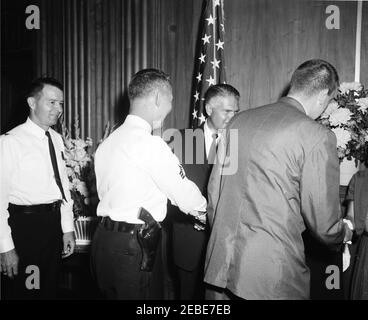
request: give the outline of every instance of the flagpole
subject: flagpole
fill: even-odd
[[[355,77],[354,81],[356,82],[360,82],[360,74],[361,54],[361,36],[362,16],[362,6],[363,4],[361,0],[357,1],[357,21],[356,36],[356,40],[355,61]]]
[[[215,60],[216,54],[216,45],[215,47],[216,41],[216,24],[215,22],[211,25],[213,25],[213,56]],[[216,13],[215,4],[212,0],[211,2],[212,4],[212,8],[213,18],[215,21],[216,17]],[[213,67],[214,71],[214,77],[215,81],[217,79],[216,74],[216,66],[214,63]]]

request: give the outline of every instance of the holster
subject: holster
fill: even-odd
[[[142,259],[140,269],[142,271],[152,271],[157,251],[161,236],[161,227],[160,223],[156,221],[148,211],[141,207],[138,218],[145,222],[145,223],[141,228],[137,230],[137,236],[139,244],[141,248],[142,254]]]

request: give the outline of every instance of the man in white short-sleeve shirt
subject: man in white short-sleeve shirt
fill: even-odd
[[[165,220],[168,199],[184,213],[200,217],[206,210],[206,201],[195,184],[187,179],[178,159],[160,137],[152,135],[152,130],[158,128],[172,108],[172,88],[167,75],[157,69],[145,69],[134,75],[129,85],[130,112],[124,123],[109,136],[99,147],[96,152],[95,166],[98,196],[100,200],[97,210],[97,215],[103,217],[94,237],[92,245],[92,264],[99,288],[107,299],[163,299],[162,258],[159,248],[156,254],[152,271],[140,271],[142,256],[136,234],[144,222],[137,217],[141,207],[147,210],[157,222]]]

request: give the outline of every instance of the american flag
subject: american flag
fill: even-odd
[[[225,83],[226,80],[224,64],[224,31],[225,33],[224,23],[223,4],[224,0],[204,0],[204,8],[201,19],[200,24],[201,29],[198,49],[195,65],[195,69],[193,83],[192,110],[192,128],[196,128],[205,122],[204,106],[204,95],[207,89],[212,85],[220,83]]]

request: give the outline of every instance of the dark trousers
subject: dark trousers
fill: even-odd
[[[190,271],[185,270],[177,266],[177,274],[179,281],[179,296],[180,300],[204,300],[204,291],[203,272],[203,268],[201,264],[200,267],[194,269]]]
[[[137,238],[137,232],[139,225],[129,232],[108,230],[101,224],[99,224],[93,238],[91,252],[91,262],[92,272],[96,280],[101,293],[108,299],[115,300],[138,300],[163,299],[164,293],[164,277],[163,272],[161,242],[158,247],[152,272],[140,271],[140,266],[142,255],[140,247]]]
[[[9,225],[12,231],[12,236],[16,251],[19,257],[18,275],[12,280],[5,278],[2,284],[3,296],[4,299],[14,300],[55,299],[57,294],[57,289],[61,264],[62,243],[61,217],[59,208],[50,212],[38,212],[26,214],[13,208],[9,207],[10,216],[8,220]]]
[[[303,232],[303,238],[305,246],[305,251],[306,263],[310,270],[310,300],[343,300],[344,298],[342,275],[343,275],[342,257],[342,253],[333,251],[326,246],[322,244],[317,240],[307,231]],[[333,288],[327,288],[326,281],[330,274],[327,268],[330,266],[334,266],[338,267],[339,273],[339,283]]]

